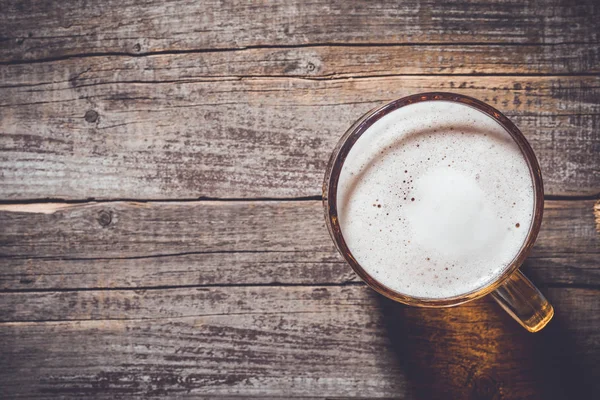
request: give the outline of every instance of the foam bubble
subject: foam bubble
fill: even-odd
[[[526,160],[511,136],[493,119],[476,109],[454,102],[437,101],[417,103],[398,109],[375,122],[361,137],[352,148],[341,171],[337,193],[339,222],[346,242],[355,259],[373,277],[386,286],[406,295],[424,298],[444,298],[462,295],[487,285],[503,272],[518,253],[526,238],[531,223],[534,206],[533,184]]]

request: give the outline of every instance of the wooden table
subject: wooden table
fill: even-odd
[[[408,0],[401,2],[294,0],[277,2],[223,1],[0,1],[0,398],[303,398],[590,399],[600,394],[600,3],[561,0],[515,1],[458,1]],[[367,289],[337,254],[325,228],[320,199],[321,181],[331,149],[350,123],[369,109],[408,94],[433,90],[452,91],[485,100],[507,114],[523,130],[539,157],[545,179],[545,221],[537,243],[524,268],[556,307],[556,317],[543,332],[530,335],[487,298],[452,309],[415,309],[393,303]]]

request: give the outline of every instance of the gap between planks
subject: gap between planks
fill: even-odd
[[[18,289],[0,289],[0,297],[2,294],[25,293],[59,293],[82,292],[99,292],[122,291],[132,291],[136,292],[169,290],[218,288],[282,288],[286,287],[303,288],[342,287],[355,286],[367,286],[363,281],[347,281],[339,283],[320,283],[316,284],[298,283],[280,283],[274,282],[261,284],[261,283],[218,284],[202,284],[180,285],[147,286],[135,287],[103,287],[59,288]],[[545,283],[543,287],[554,289],[575,289],[596,290],[600,291],[600,285],[588,284]]]
[[[548,73],[454,73],[431,73],[421,72],[419,73],[362,74],[331,73],[318,76],[312,76],[297,74],[285,75],[281,74],[233,75],[208,75],[191,78],[156,80],[140,80],[110,81],[88,84],[77,85],[78,89],[89,87],[107,85],[133,85],[138,84],[149,85],[154,84],[158,85],[176,83],[194,84],[203,83],[237,81],[246,81],[290,80],[294,79],[302,81],[339,81],[372,80],[390,78],[417,77],[465,78],[463,77],[484,78],[503,77],[526,78],[558,78],[567,77],[571,78],[600,77],[600,72]],[[32,84],[20,84],[0,85],[0,89],[8,89],[30,87],[63,83],[67,81],[60,82],[47,82]],[[51,103],[53,102],[40,102],[38,103],[27,103],[4,105],[0,105],[0,107],[4,107],[30,105]],[[597,115],[586,113],[579,113],[575,115]],[[558,116],[563,115],[556,113],[552,115]]]
[[[120,202],[137,203],[180,203],[203,202],[291,202],[314,201],[323,201],[323,196],[305,196],[278,198],[279,197],[250,197],[246,198],[240,197],[225,198],[217,197],[200,196],[196,198],[182,198],[178,199],[160,198],[150,198],[146,199],[132,198],[117,198],[97,199],[93,198],[81,199],[43,198],[37,199],[5,200],[0,200],[0,211],[17,212],[50,213],[74,205],[80,205],[110,203]],[[600,200],[600,193],[589,195],[545,195],[544,199],[550,201],[575,201]]]

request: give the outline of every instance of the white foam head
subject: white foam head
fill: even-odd
[[[368,274],[390,289],[412,297],[440,299],[463,295],[488,285],[509,266],[524,244],[531,224],[534,207],[533,183],[527,162],[518,145],[501,125],[483,112],[462,104],[448,101],[426,101],[399,108],[376,121],[358,140],[349,152],[340,174],[337,193],[338,215],[341,230],[347,245],[356,260]]]

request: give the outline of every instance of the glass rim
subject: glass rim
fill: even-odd
[[[409,305],[425,307],[445,307],[461,304],[485,296],[503,284],[522,264],[530,252],[539,232],[543,215],[544,196],[541,169],[532,148],[520,130],[504,115],[489,104],[468,96],[447,92],[429,92],[411,95],[389,102],[368,112],[355,122],[339,140],[331,155],[326,171],[323,184],[323,202],[327,227],[336,247],[346,261],[366,284],[379,293],[393,300]],[[484,113],[501,125],[511,136],[521,150],[528,165],[532,179],[534,194],[534,210],[528,234],[519,251],[504,271],[484,286],[469,292],[457,296],[444,298],[424,298],[410,296],[391,289],[368,274],[356,260],[347,245],[342,234],[337,213],[337,192],[339,177],[344,163],[351,149],[359,138],[377,121],[386,115],[402,107],[426,101],[448,101],[467,105]]]

